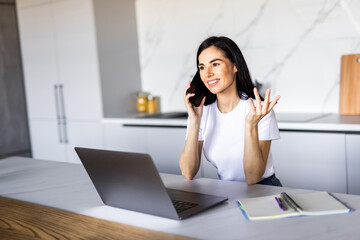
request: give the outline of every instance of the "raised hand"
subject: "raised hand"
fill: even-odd
[[[277,103],[280,98],[280,96],[279,95],[275,97],[271,102],[270,99],[270,94],[271,90],[269,89],[266,90],[265,98],[263,102],[263,104],[261,104],[261,99],[257,89],[255,88],[254,87],[254,92],[256,103],[256,107],[253,101],[253,99],[249,98],[248,100],[250,104],[250,110],[246,118],[246,123],[249,124],[257,125],[262,118],[270,112]]]

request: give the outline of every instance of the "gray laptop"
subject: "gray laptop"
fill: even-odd
[[[174,219],[183,219],[227,200],[227,198],[216,196],[165,188],[158,172],[149,154],[112,151],[83,148],[75,147],[76,151],[104,204],[111,206],[140,212],[159,216]]]

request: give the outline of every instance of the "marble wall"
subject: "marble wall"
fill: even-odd
[[[360,0],[203,0],[135,0],[141,71],[142,90],[150,92],[161,97],[161,105],[162,111],[181,111],[185,110],[182,97],[185,86],[196,70],[196,51],[200,43],[210,35],[224,35],[233,39],[240,47],[248,64],[252,77],[266,87],[271,87],[273,96],[281,94],[281,98],[276,107],[276,112],[296,112],[337,113],[339,105],[339,92],[341,55],[348,54],[360,53]]]

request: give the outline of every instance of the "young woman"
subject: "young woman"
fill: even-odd
[[[188,179],[192,180],[199,170],[202,150],[207,160],[218,170],[219,178],[223,180],[244,181],[248,184],[261,184],[281,186],[280,181],[275,177],[273,162],[270,151],[271,141],[280,137],[275,116],[272,110],[281,96],[276,97],[270,102],[270,89],[266,91],[264,101],[260,96],[257,90],[253,85],[245,60],[238,46],[230,39],[226,37],[210,37],[200,44],[197,54],[197,64],[201,80],[209,91],[197,108],[190,103],[189,98],[194,96],[194,93],[185,94],[190,87],[190,81],[184,91],[185,105],[189,116],[188,121],[186,142],[179,163],[183,175]]]

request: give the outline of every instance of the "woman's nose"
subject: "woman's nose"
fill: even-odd
[[[213,72],[210,66],[208,69],[207,67],[206,74],[207,78],[208,77],[213,75]]]

